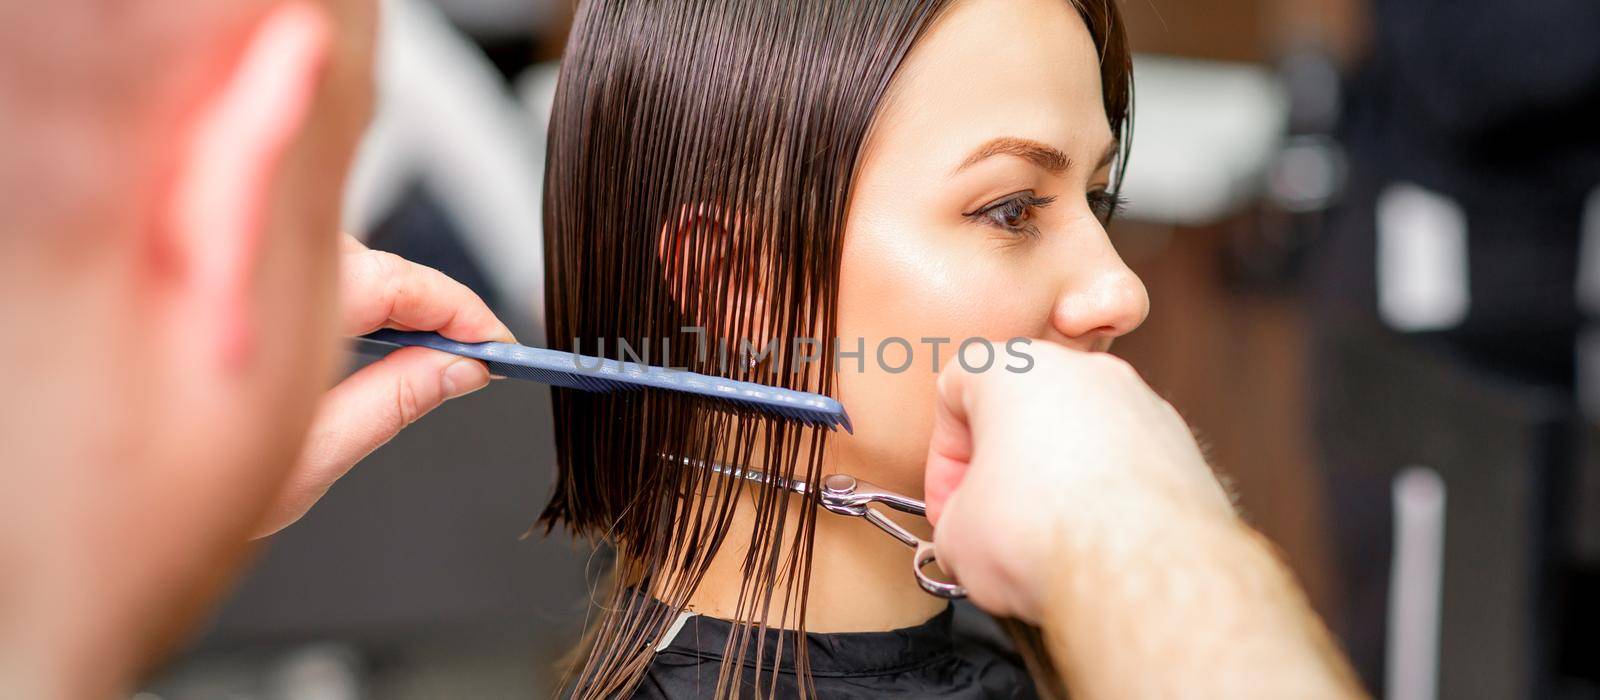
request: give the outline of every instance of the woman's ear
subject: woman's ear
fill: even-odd
[[[761,312],[764,296],[761,281],[764,269],[756,257],[759,253],[748,231],[742,231],[740,219],[716,205],[701,203],[680,207],[677,218],[664,224],[658,243],[658,254],[663,275],[674,301],[685,316],[697,326],[714,333],[727,333],[729,328],[706,329],[720,318],[725,326],[737,317]],[[732,312],[740,305],[746,307],[741,315]]]

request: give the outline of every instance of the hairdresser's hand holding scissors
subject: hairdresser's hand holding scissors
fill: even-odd
[[[300,459],[257,533],[269,535],[297,520],[360,460],[441,403],[485,387],[491,378],[483,363],[419,347],[399,349],[346,378],[323,397]],[[353,337],[381,328],[433,331],[462,342],[515,341],[508,329],[473,291],[438,271],[385,252],[371,250],[352,237],[343,236],[340,265],[341,333]]]
[[[1028,373],[993,372],[972,375],[953,365],[940,376],[939,403],[926,476],[927,506],[942,566],[967,588],[971,600],[987,611],[1039,625],[1075,697],[1340,697],[1361,695],[1360,687],[1292,578],[1261,538],[1238,519],[1183,419],[1122,360],[1036,341],[1030,348],[1037,363]]]

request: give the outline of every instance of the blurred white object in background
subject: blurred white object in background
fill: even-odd
[[[1376,204],[1376,228],[1377,244],[1376,267],[1378,307],[1381,318],[1390,328],[1410,332],[1448,329],[1459,324],[1468,314],[1470,303],[1468,272],[1468,236],[1466,215],[1461,206],[1449,197],[1408,182],[1389,184],[1379,195]]]
[[[1400,472],[1393,481],[1394,539],[1387,628],[1386,691],[1388,700],[1434,700],[1437,694],[1437,683],[1445,522],[1445,485],[1439,473],[1426,467],[1411,466]]]
[[[437,9],[419,0],[383,0],[376,69],[377,105],[347,185],[344,224],[355,235],[364,236],[391,210],[404,189],[420,180],[458,228],[465,245],[506,300],[510,311],[538,331],[543,328],[542,195],[544,127],[531,128],[522,110],[484,54],[457,32]],[[542,338],[523,338],[523,342],[542,343]]]
[[[290,653],[279,661],[269,683],[269,691],[266,696],[272,700],[360,700],[364,697],[361,667],[361,656],[353,649],[343,644],[328,642],[307,645]]]
[[[529,127],[537,130],[537,137],[542,147],[547,139],[547,131],[559,74],[559,66],[556,62],[532,65],[515,80],[514,89],[525,111]]]
[[[1127,214],[1130,219],[1177,225],[1202,225],[1222,219],[1262,194],[1270,167],[1278,154],[1287,129],[1289,103],[1286,91],[1272,70],[1260,66],[1139,54],[1134,57],[1135,104],[1132,152],[1122,193],[1128,198]]]

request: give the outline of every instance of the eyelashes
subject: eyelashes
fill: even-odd
[[[971,212],[963,213],[967,218],[998,229],[1013,236],[1037,237],[1040,233],[1034,220],[1040,210],[1052,204],[1057,198],[1053,196],[1039,196],[1030,190],[1011,194]],[[1102,225],[1108,224],[1125,205],[1126,201],[1119,193],[1101,189],[1087,193],[1086,200],[1091,212]]]
[[[1087,198],[1091,210],[1104,227],[1125,207],[1127,200],[1118,192],[1099,189],[1088,193]]]
[[[1016,236],[1038,236],[1038,230],[1033,220],[1037,210],[1048,206],[1056,200],[1055,196],[1041,197],[1029,190],[1012,194],[972,212],[965,214],[968,218],[984,223]]]

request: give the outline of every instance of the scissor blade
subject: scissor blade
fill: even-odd
[[[674,459],[687,466],[703,469],[720,476],[753,482],[763,486],[787,490],[803,495],[809,494],[809,488],[805,481],[786,479],[760,471],[726,464],[712,460],[701,460],[684,457],[674,457],[662,454],[663,458]]]

